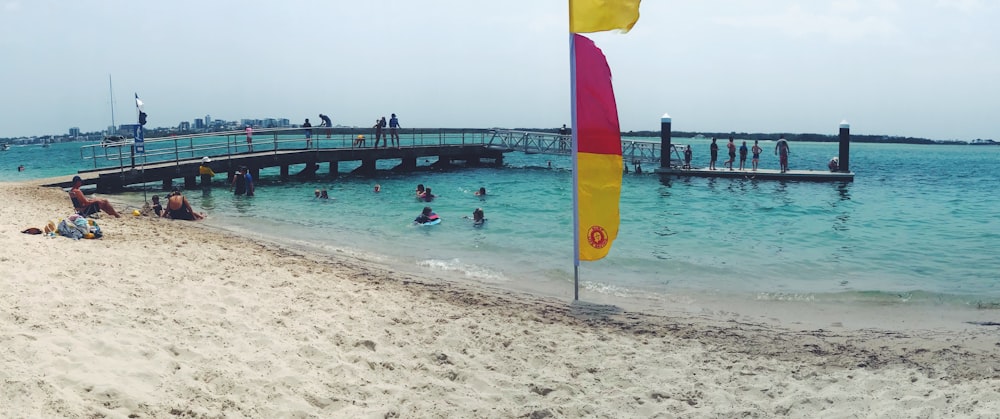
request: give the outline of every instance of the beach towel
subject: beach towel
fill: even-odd
[[[82,238],[89,239],[101,238],[103,235],[100,228],[94,220],[89,220],[76,214],[74,214],[66,219],[60,221],[56,229],[59,235],[77,240]]]

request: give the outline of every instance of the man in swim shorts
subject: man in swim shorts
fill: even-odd
[[[754,144],[751,150],[752,152],[752,161],[753,171],[756,171],[758,167],[760,153],[762,152],[762,148],[758,145],[758,140],[755,140]]]

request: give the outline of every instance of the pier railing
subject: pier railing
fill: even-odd
[[[93,169],[125,168],[142,164],[170,162],[205,157],[219,158],[251,153],[276,153],[282,150],[315,150],[373,148],[375,139],[374,129],[311,127],[311,139],[306,138],[306,128],[265,128],[252,130],[252,141],[248,143],[245,130],[180,135],[145,139],[144,144],[145,153],[136,153],[133,139],[110,143],[81,146],[81,159],[92,162]],[[489,129],[423,129],[419,128],[405,129],[399,128],[399,147],[409,147],[453,145],[487,145]],[[383,147],[383,143],[391,144],[391,140],[383,139],[378,146]],[[382,134],[389,135],[390,131],[387,127]],[[363,140],[358,140],[359,135],[365,136]]]
[[[572,151],[572,136],[554,133],[511,130],[491,130],[487,145],[527,153],[542,154],[570,155]],[[659,164],[661,160],[661,145],[659,141],[651,141],[626,138],[622,140],[622,154],[624,162],[629,163]],[[684,145],[672,144],[671,159],[679,164],[683,159],[680,152]]]
[[[306,128],[265,128],[252,130],[252,142],[248,143],[245,130],[180,135],[146,139],[144,143],[145,153],[136,153],[132,139],[110,143],[81,146],[81,159],[92,162],[93,170],[132,167],[142,164],[177,162],[204,157],[221,158],[252,153],[276,153],[283,150],[316,150],[370,148],[374,146],[374,130],[370,128],[341,128],[311,127],[311,139],[306,138]],[[511,151],[540,154],[570,155],[572,135],[561,135],[556,133],[490,129],[447,129],[399,128],[399,147],[462,145],[481,145]],[[623,161],[629,163],[660,164],[660,142],[626,138],[622,140]],[[673,145],[670,156],[678,162],[682,160],[680,152],[683,146]],[[389,129],[383,129],[384,135],[389,135]],[[380,145],[392,142],[382,139]],[[358,135],[365,136],[363,141],[358,140]]]

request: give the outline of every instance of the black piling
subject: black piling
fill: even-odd
[[[850,140],[850,124],[845,120],[840,123],[839,130],[839,172],[850,172],[849,160]]]
[[[665,113],[661,118],[661,135],[660,168],[669,168],[671,159],[671,117]]]

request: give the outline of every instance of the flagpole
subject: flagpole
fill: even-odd
[[[136,109],[136,113],[138,128],[136,133],[136,137],[142,136],[144,141],[144,136],[142,133],[143,127],[141,124],[141,116],[142,110],[140,107],[137,92],[134,92],[135,98]],[[145,154],[143,151],[142,156],[141,170],[140,170],[143,180],[145,180],[144,171],[146,161]],[[146,187],[144,181],[143,188],[144,203],[148,203]],[[136,146],[136,142],[138,138],[133,138],[133,154]]]
[[[571,142],[572,164],[573,231],[574,283],[574,301],[579,301],[579,275],[580,255],[579,206],[578,183],[578,162],[577,158],[578,144],[577,103],[576,78],[576,61],[574,45],[574,35],[571,31],[569,35],[571,98]]]

